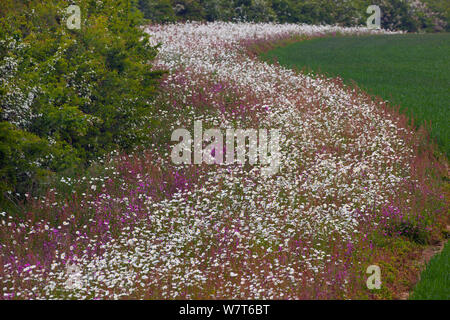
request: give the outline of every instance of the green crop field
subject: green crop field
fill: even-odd
[[[431,259],[431,260],[427,265],[425,270],[421,276],[421,280],[417,285],[413,292],[411,299],[415,300],[434,299],[441,299],[450,300],[450,276],[449,272],[450,268],[450,245],[447,244],[443,251]]]
[[[349,83],[352,79],[362,88],[371,93],[390,101],[395,105],[400,105],[405,112],[412,115],[416,122],[431,121],[432,135],[448,157],[450,155],[450,33],[440,34],[419,34],[385,35],[350,37],[330,37],[295,43],[285,47],[281,47],[264,54],[263,58],[269,60],[276,58],[281,65],[325,74],[329,76],[339,76]]]

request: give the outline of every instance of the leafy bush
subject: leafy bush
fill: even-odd
[[[299,22],[298,12],[298,8],[294,3],[292,0],[272,0],[272,8],[275,13],[277,17],[277,20],[281,23],[295,23]]]
[[[176,19],[175,12],[169,0],[138,0],[138,6],[139,10],[143,13],[145,19],[148,19],[154,22],[162,23],[169,22],[174,22]]]
[[[378,5],[380,8],[382,13],[381,20],[381,27],[385,29],[392,30],[402,30],[407,31],[414,32],[418,31],[418,25],[414,20],[411,14],[410,8],[407,2],[400,0],[372,0],[370,4]]]
[[[139,9],[143,12],[145,17],[155,22],[167,22],[192,20],[201,21],[233,21],[231,20],[262,22],[274,21],[284,23],[335,24],[344,26],[365,25],[368,17],[366,10],[369,5],[379,5],[382,12],[382,27],[386,29],[406,30],[411,32],[422,31],[442,31],[449,30],[450,5],[444,0],[416,0],[412,1],[394,0],[354,0],[342,1],[336,0],[332,1],[328,0],[139,0]]]
[[[247,21],[268,22],[277,20],[276,15],[271,6],[270,1],[264,0],[244,0],[242,1],[237,1],[236,6],[235,14],[235,18],[240,20]]]
[[[204,9],[204,18],[208,21],[231,21],[235,16],[236,11],[232,1],[226,0],[200,0],[200,4]]]
[[[411,3],[411,5],[413,12],[413,18],[418,22],[419,28],[424,30],[433,32],[434,31],[450,31],[450,25],[448,22],[450,19],[450,2],[446,1],[436,0],[426,0],[422,1],[415,1]]]
[[[195,0],[171,0],[172,5],[178,20],[183,21],[188,21],[186,20],[195,21],[200,21],[205,19],[205,14],[204,10],[199,1]]]
[[[3,192],[7,189],[22,192],[35,190],[44,177],[54,172],[72,169],[117,148],[128,149],[135,145],[144,143],[152,130],[153,98],[157,92],[157,80],[162,76],[162,71],[152,71],[150,62],[154,59],[158,49],[149,45],[148,37],[139,27],[142,17],[139,11],[135,9],[135,3],[129,6],[127,0],[108,0],[100,2],[88,0],[75,1],[81,8],[82,25],[80,30],[69,30],[66,25],[68,1],[56,0],[42,2],[37,0],[3,1],[0,16],[0,121],[0,172]]]

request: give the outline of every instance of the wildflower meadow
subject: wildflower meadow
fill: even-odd
[[[151,24],[141,27],[158,53],[148,71],[166,70],[159,81],[160,89],[152,102],[151,112],[145,112],[152,130],[145,131],[150,142],[126,152],[118,149],[92,160],[87,171],[54,179],[42,194],[24,194],[16,208],[0,213],[0,289],[2,299],[328,299],[397,298],[401,276],[395,271],[413,272],[409,263],[422,245],[430,243],[441,236],[441,229],[448,219],[448,201],[442,178],[448,174],[447,162],[436,156],[426,128],[415,129],[407,117],[383,100],[372,96],[355,86],[346,85],[341,79],[299,72],[260,60],[257,54],[278,44],[321,37],[358,36],[372,34],[390,35],[396,32],[356,27],[292,24],[233,22]],[[207,161],[219,155],[232,155],[237,130],[254,130],[255,135],[241,138],[243,144],[249,138],[248,147],[231,161]],[[367,269],[375,265],[381,269],[381,281],[370,290]],[[183,154],[190,162],[173,162],[173,156]],[[180,129],[190,134],[185,140],[172,133]],[[194,139],[194,126],[201,122],[202,132]],[[277,164],[269,175],[264,172],[275,159]],[[219,135],[224,144],[216,144]],[[263,162],[261,149],[267,157]]]

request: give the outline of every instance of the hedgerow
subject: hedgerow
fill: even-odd
[[[423,31],[440,31],[449,30],[450,7],[447,0],[417,0],[413,1],[391,0],[336,0],[332,1],[328,0],[139,0],[139,7],[144,13],[145,18],[154,22],[193,21],[239,21],[293,23],[322,24],[338,24],[342,26],[350,26],[365,25],[369,16],[366,12],[368,5],[378,5],[382,11],[381,28],[386,29],[398,29],[412,32]]]
[[[148,37],[139,27],[142,21],[142,15],[136,8],[136,3],[125,0],[113,0],[95,1],[89,0],[69,1],[7,0],[2,2],[0,14],[0,170],[0,190],[3,200],[12,193],[35,192],[43,182],[57,172],[74,171],[107,152],[120,148],[126,150],[145,143],[156,123],[154,119],[155,108],[153,102],[158,89],[158,80],[164,72],[152,68],[151,64],[157,53],[157,47],[149,45]],[[66,22],[69,15],[66,10],[70,4],[77,4],[81,10],[81,29],[68,29]]]

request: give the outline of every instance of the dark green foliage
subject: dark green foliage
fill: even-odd
[[[144,14],[145,18],[155,22],[192,21],[242,21],[265,22],[275,21],[281,23],[336,24],[344,26],[365,25],[369,16],[366,12],[368,5],[378,5],[382,13],[382,27],[386,29],[406,30],[411,32],[422,31],[440,31],[449,30],[450,6],[446,0],[426,0],[410,2],[402,0],[355,0],[341,1],[319,0],[139,0],[138,7]]]
[[[25,192],[34,190],[53,173],[77,168],[116,148],[128,149],[145,143],[157,122],[153,102],[161,72],[152,72],[150,63],[156,55],[156,48],[149,47],[146,35],[138,28],[145,20],[159,23],[191,20],[208,21],[268,21],[317,24],[364,25],[367,18],[366,9],[369,4],[379,4],[383,12],[382,27],[413,31],[441,31],[449,28],[447,23],[450,10],[448,2],[437,0],[424,0],[413,5],[400,0],[352,0],[346,1],[306,0],[105,0],[100,2],[92,0],[69,1],[65,0],[2,0],[0,15],[0,80],[1,162],[0,173],[2,194],[7,190]],[[72,3],[80,6],[82,13],[82,30],[69,30],[66,26],[66,7]],[[435,129],[438,139],[448,139]]]
[[[18,129],[10,123],[4,121],[0,123],[0,175],[1,179],[0,186],[0,192],[4,193],[8,191],[11,185],[16,186],[16,190],[24,189],[23,183],[30,180],[35,181],[41,175],[46,175],[45,169],[42,169],[38,161],[48,155],[52,148],[45,141],[34,135],[25,131]]]
[[[208,21],[231,21],[235,16],[235,8],[232,1],[224,0],[200,0],[200,4],[204,9],[204,19]]]
[[[409,11],[410,9],[408,5],[405,1],[399,0],[372,0],[370,4],[378,5],[380,8],[382,13],[381,22],[381,28],[389,30],[402,30],[407,31],[414,32],[418,31],[419,25],[414,21],[413,16]]]
[[[271,2],[267,0],[239,0],[235,2],[235,15],[234,19],[244,21],[266,22],[275,21],[277,20],[276,15],[271,6]]]
[[[299,13],[298,6],[296,6],[292,0],[272,0],[272,8],[276,15],[279,22],[282,23],[295,23],[299,22]]]
[[[0,17],[0,97],[1,106],[0,161],[1,191],[8,189],[22,192],[35,190],[46,176],[54,172],[60,172],[74,168],[115,149],[128,149],[138,144],[144,144],[152,129],[151,119],[154,112],[152,102],[157,90],[157,81],[163,73],[151,70],[150,62],[156,55],[156,49],[148,44],[148,36],[138,28],[142,20],[140,12],[135,9],[135,3],[124,0],[104,1],[99,6],[95,1],[83,0],[75,2],[81,7],[82,21],[81,30],[69,30],[66,25],[65,11],[70,1],[9,1],[2,2]]]
[[[448,88],[450,84],[450,61],[448,57],[450,53],[450,33],[440,33],[438,34],[412,34],[402,35],[351,37],[338,37],[312,40],[298,43],[274,50],[264,56],[268,58],[276,57],[281,64],[290,67],[294,66],[299,69],[309,68],[316,72],[326,73],[330,76],[339,76],[349,83],[353,79],[360,87],[389,101],[394,105],[398,105],[414,119],[416,124],[422,124],[426,121],[431,123],[431,134],[446,155],[450,156],[450,128],[448,120],[450,116],[450,92]]]
[[[450,31],[450,1],[442,0],[423,0],[422,2],[434,13],[434,17],[428,18],[431,22],[434,31],[441,31],[445,29],[446,31]],[[436,20],[443,21],[438,24]]]
[[[175,12],[170,1],[171,0],[138,0],[138,7],[142,12],[145,19],[149,19],[153,22],[161,23],[170,22],[174,22],[176,19]]]
[[[199,1],[195,0],[171,0],[172,5],[178,20],[183,21],[199,21],[205,19],[205,14],[204,9],[201,5]]]

